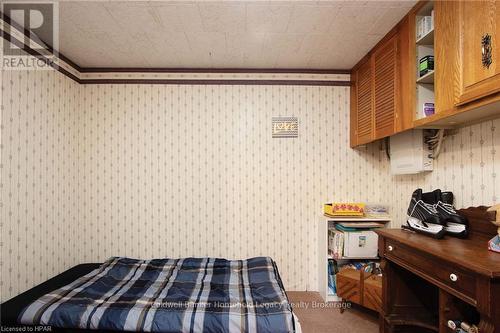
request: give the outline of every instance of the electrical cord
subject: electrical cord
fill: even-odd
[[[445,136],[445,132],[444,128],[439,130],[434,130],[431,135],[425,137],[425,142],[427,145],[429,150],[431,150],[434,152],[431,154],[429,154],[429,158],[436,159],[439,155],[441,151],[442,145]]]
[[[386,155],[389,161],[391,159],[390,152],[390,142],[389,137],[386,137],[384,140],[385,149]]]

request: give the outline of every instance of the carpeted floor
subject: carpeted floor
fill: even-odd
[[[341,314],[339,309],[333,308],[324,308],[324,303],[318,293],[314,292],[287,292],[290,301],[294,311],[300,322],[303,333],[374,333],[378,332],[378,318],[375,312],[357,307],[347,309]]]

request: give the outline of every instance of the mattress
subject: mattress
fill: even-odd
[[[0,314],[1,325],[4,327],[16,327],[25,326],[18,323],[18,318],[22,311],[26,307],[37,299],[50,292],[66,285],[98,268],[102,264],[96,263],[87,263],[75,266],[40,284],[16,296],[1,304],[0,305],[1,316]],[[82,333],[91,332],[95,333],[95,331],[89,330],[81,330],[58,328],[53,327],[50,331],[64,333],[77,332]]]
[[[296,328],[293,315],[274,261],[266,256],[244,260],[232,261],[214,258],[195,258],[139,260],[127,258],[111,258],[103,264],[86,272],[79,270],[82,275],[57,288],[41,296],[32,294],[29,303],[24,297],[23,308],[17,307],[17,316],[21,323],[28,325],[49,325],[53,327],[78,329],[92,331],[124,331],[182,332],[294,332]],[[10,314],[11,322],[14,314]]]

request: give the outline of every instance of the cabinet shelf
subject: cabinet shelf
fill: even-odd
[[[369,217],[365,216],[361,217],[334,217],[322,215],[323,218],[329,221],[338,222],[391,222],[391,218],[389,217]]]
[[[416,82],[422,84],[434,84],[434,70],[432,70],[427,73],[419,78],[418,78]]]
[[[423,36],[417,40],[416,39],[416,44],[419,45],[426,45],[433,46],[434,44],[434,29],[431,30]]]

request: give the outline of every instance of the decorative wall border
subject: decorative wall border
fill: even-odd
[[[80,84],[173,84],[180,85],[184,84],[191,85],[296,85],[319,86],[350,86],[350,70],[298,69],[227,69],[175,68],[85,68],[81,67],[63,55],[56,52],[51,63],[52,67]],[[29,30],[25,30],[3,13],[0,12],[0,33],[4,39],[23,49],[29,55],[47,60],[48,57],[38,52],[29,46],[44,44],[38,37]]]

